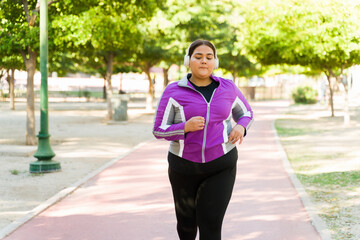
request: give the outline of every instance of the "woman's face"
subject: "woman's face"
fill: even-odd
[[[210,76],[214,68],[215,63],[214,54],[213,50],[208,46],[206,45],[201,45],[196,48],[195,49],[190,59],[189,66],[193,75],[198,78],[206,78]]]

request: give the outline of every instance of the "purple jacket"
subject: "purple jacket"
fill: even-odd
[[[232,129],[231,118],[238,124],[244,126],[247,131],[253,120],[253,113],[248,103],[236,85],[231,80],[225,79],[211,75],[211,78],[220,83],[214,91],[209,104],[205,99],[200,92],[195,89],[188,80],[186,76],[179,81],[169,84],[164,91],[162,96],[159,102],[154,122],[153,134],[158,139],[165,139],[171,141],[169,151],[178,156],[193,162],[204,163],[209,162],[225,154],[236,146],[228,141],[228,137]],[[203,130],[192,132],[184,133],[185,122],[195,116],[203,116],[205,119],[205,125]]]

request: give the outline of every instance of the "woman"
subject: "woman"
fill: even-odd
[[[171,141],[168,155],[169,169],[169,176],[174,198],[178,235],[181,240],[195,240],[198,227],[201,240],[221,240],[221,230],[223,218],[231,196],[236,174],[237,151],[236,142],[241,143],[253,120],[253,114],[251,108],[242,94],[232,81],[212,75],[212,70],[218,68],[219,63],[214,45],[207,40],[196,40],[189,47],[184,59],[184,64],[190,67],[191,72],[179,81],[168,85],[163,94],[158,106],[155,118],[153,133],[156,138]],[[231,117],[237,124],[232,128]]]

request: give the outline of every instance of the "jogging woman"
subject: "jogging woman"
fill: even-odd
[[[248,103],[233,81],[212,75],[213,70],[219,67],[219,62],[214,45],[206,40],[196,40],[189,46],[183,62],[192,71],[179,81],[168,85],[164,91],[159,103],[155,117],[153,133],[156,138],[170,140],[170,144],[168,156],[169,168],[168,172],[174,198],[178,235],[181,240],[195,240],[199,228],[200,240],[220,240],[223,219],[232,194],[236,173],[236,165],[238,157],[236,143],[241,144],[253,120],[253,113]],[[233,125],[231,119],[235,120]]]

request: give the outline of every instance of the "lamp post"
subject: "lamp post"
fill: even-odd
[[[50,141],[50,135],[48,129],[48,83],[47,85],[48,77],[48,3],[47,5],[48,0],[40,0],[40,66],[41,78],[40,101],[40,131],[38,135],[38,150],[33,156],[39,160],[30,163],[30,173],[41,173],[59,171],[61,170],[60,163],[52,160],[55,155],[51,148]]]

